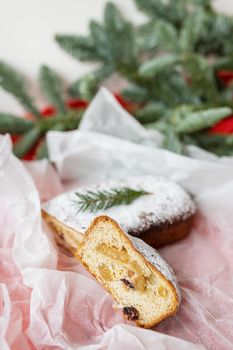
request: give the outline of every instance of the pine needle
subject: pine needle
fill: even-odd
[[[88,191],[85,193],[75,193],[78,198],[77,205],[78,203],[78,212],[87,211],[95,212],[101,210],[105,210],[111,207],[124,204],[129,204],[141,196],[150,194],[148,192],[141,190],[136,190],[126,187],[122,188],[99,191],[93,192],[95,191]]]

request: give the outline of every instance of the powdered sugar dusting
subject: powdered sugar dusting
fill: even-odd
[[[178,185],[161,177],[145,176],[143,177],[132,177],[123,180],[111,181],[81,189],[63,194],[44,204],[43,209],[58,220],[70,227],[82,233],[84,232],[92,220],[97,216],[104,214],[110,216],[119,223],[125,232],[136,235],[143,231],[148,229],[152,226],[158,226],[164,223],[172,223],[178,220],[184,220],[192,216],[195,211],[195,206],[188,194]],[[74,192],[84,193],[88,190],[108,190],[114,188],[127,187],[137,190],[144,190],[150,194],[138,198],[128,205],[121,205],[93,213],[88,211],[82,212],[78,212],[78,199]]]

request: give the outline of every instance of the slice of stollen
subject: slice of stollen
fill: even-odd
[[[107,216],[100,216],[95,218],[85,233],[83,241],[79,245],[75,256],[85,265],[88,271],[97,279],[122,307],[123,314],[130,320],[135,321],[138,326],[149,328],[177,312],[180,301],[180,295],[173,272],[166,262],[160,256],[157,251],[138,238],[128,236],[114,220]]]

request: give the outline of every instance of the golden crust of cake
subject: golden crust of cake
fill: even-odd
[[[127,318],[135,321],[137,325],[146,328],[150,328],[165,319],[173,315],[177,312],[180,301],[180,296],[173,273],[162,258],[158,254],[155,250],[137,238],[138,244],[135,245],[131,239],[126,235],[118,224],[111,218],[103,215],[95,218],[85,233],[85,238],[79,246],[75,255],[83,264],[87,269],[115,299],[123,308],[123,313]],[[143,246],[140,252],[135,246]],[[143,255],[143,251],[148,250],[147,254]]]
[[[64,224],[51,215],[50,215],[45,211],[42,209],[41,213],[43,218],[52,231],[54,235],[56,242],[64,248],[68,250],[72,253],[74,254],[76,251],[79,245],[83,239],[83,234],[80,233]]]

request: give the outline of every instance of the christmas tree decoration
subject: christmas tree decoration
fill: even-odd
[[[229,123],[233,126],[233,118],[229,117],[232,113],[233,49],[232,35],[233,31],[233,17],[217,13],[213,8],[210,0],[169,0],[165,2],[161,0],[134,0],[138,9],[147,15],[148,19],[143,25],[135,25],[124,18],[115,5],[110,2],[106,4],[102,23],[91,21],[89,25],[89,34],[85,36],[57,34],[55,38],[58,44],[69,54],[79,60],[96,62],[100,65],[97,70],[78,79],[69,89],[71,96],[91,100],[101,84],[115,72],[128,81],[128,85],[120,92],[124,99],[134,103],[135,108],[131,111],[135,118],[147,128],[155,128],[165,135],[164,147],[175,152],[185,153],[185,145],[191,142],[212,152],[219,154],[226,150],[226,156],[232,152],[227,136],[223,135],[221,152],[219,144],[203,142],[203,135],[207,135],[208,140],[214,137],[213,133],[219,133],[214,124],[221,122],[227,117],[228,123],[227,130],[231,130]]]

